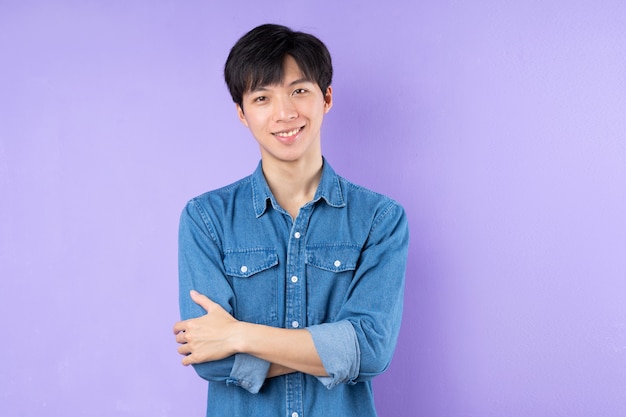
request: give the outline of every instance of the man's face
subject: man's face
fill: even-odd
[[[237,105],[238,116],[243,124],[248,127],[260,146],[263,163],[310,161],[321,158],[320,131],[323,118],[332,106],[332,90],[330,86],[324,95],[316,83],[306,80],[296,62],[291,56],[287,55],[283,63],[284,77],[280,84],[261,86],[253,91],[249,91],[243,95],[243,108]]]

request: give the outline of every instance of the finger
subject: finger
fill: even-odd
[[[196,361],[192,354],[188,354],[182,359],[181,363],[185,366],[191,365],[196,363]]]
[[[176,336],[176,342],[180,344],[184,344],[188,342],[188,340],[187,335],[185,331],[180,331]]]
[[[181,344],[183,345],[179,346],[177,350],[179,354],[187,356],[188,355],[191,353],[191,349],[190,349],[188,344]]]
[[[187,321],[180,321],[176,323],[175,324],[173,328],[173,333],[176,334],[180,333],[185,331],[187,327]]]
[[[206,296],[194,290],[190,290],[190,295],[193,301],[197,304],[204,308],[208,313],[210,309],[216,305],[216,303],[211,300]]]

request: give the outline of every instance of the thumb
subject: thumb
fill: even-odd
[[[215,303],[206,296],[194,290],[190,290],[190,295],[193,301],[197,304],[203,308],[208,312],[215,304]]]

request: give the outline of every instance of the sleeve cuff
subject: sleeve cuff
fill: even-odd
[[[236,354],[230,377],[227,382],[227,384],[234,384],[254,394],[258,393],[266,378],[271,363],[247,354],[239,353],[241,354]]]
[[[309,327],[307,329],[311,334],[318,354],[326,371],[329,376],[316,378],[327,388],[330,389],[342,383],[354,384],[359,372],[360,364],[360,351],[355,330],[349,321],[345,320],[335,323],[326,323]]]

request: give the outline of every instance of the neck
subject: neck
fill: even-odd
[[[312,161],[300,161],[278,164],[266,164],[265,161],[262,162],[263,172],[267,182],[272,192],[278,203],[282,207],[295,219],[300,208],[308,202],[312,200],[318,187],[322,171],[323,161],[321,156]]]

